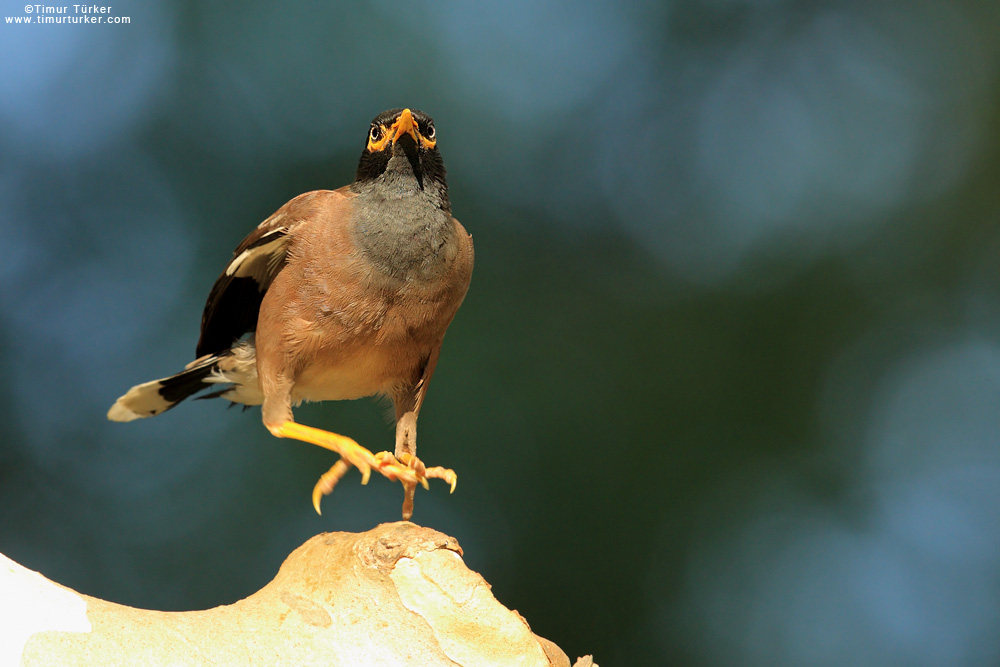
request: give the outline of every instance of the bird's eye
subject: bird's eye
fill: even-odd
[[[434,140],[436,135],[435,129],[433,124],[429,124],[426,131],[425,136],[428,140]]]
[[[372,125],[369,137],[371,142],[377,142],[382,136],[382,128],[377,125]]]

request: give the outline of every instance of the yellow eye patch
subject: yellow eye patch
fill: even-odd
[[[427,149],[434,148],[436,144],[435,133],[433,127],[428,130],[428,136],[424,136],[421,132],[409,109],[404,109],[393,124],[389,128],[382,124],[373,124],[370,130],[367,146],[369,152],[383,151],[388,145],[393,144],[404,134],[409,134],[420,147]]]

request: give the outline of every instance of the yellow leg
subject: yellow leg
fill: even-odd
[[[404,495],[403,519],[408,519],[412,516],[414,492],[417,482],[428,489],[427,478],[441,479],[450,484],[451,492],[456,488],[457,476],[452,470],[440,467],[426,468],[418,458],[407,454],[402,463],[388,451],[374,454],[349,437],[289,421],[276,426],[268,426],[271,433],[277,437],[290,438],[317,445],[342,456],[318,481],[314,487],[312,497],[314,507],[319,515],[321,497],[330,493],[352,465],[358,468],[362,475],[362,484],[367,484],[372,468],[392,481],[399,480],[404,486]]]

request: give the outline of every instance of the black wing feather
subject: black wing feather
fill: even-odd
[[[209,354],[216,354],[229,349],[243,336],[256,330],[258,315],[263,296],[275,276],[285,265],[288,228],[280,224],[283,216],[280,210],[263,223],[238,246],[229,265],[216,281],[208,297],[202,317],[201,333],[196,350],[197,357]]]

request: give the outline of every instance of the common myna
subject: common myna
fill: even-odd
[[[307,192],[286,203],[245,238],[211,290],[203,314],[196,359],[175,375],[135,386],[116,401],[107,414],[112,421],[127,421],[157,415],[205,388],[217,388],[202,398],[219,397],[246,405],[262,405],[262,421],[274,436],[297,439],[329,449],[342,457],[315,485],[312,500],[318,513],[320,497],[328,493],[353,464],[367,482],[371,468],[404,485],[403,519],[411,517],[416,482],[427,487],[427,478],[441,478],[455,486],[455,472],[440,467],[425,468],[416,455],[416,419],[436,365],[446,330],[467,292],[474,258],[472,238],[451,214],[445,168],[437,146],[433,119],[418,110],[398,109],[383,112],[372,121],[353,184],[335,190]],[[394,404],[396,423],[395,453],[374,454],[348,437],[293,422],[292,407],[304,401],[353,399],[373,395],[386,395]]]

